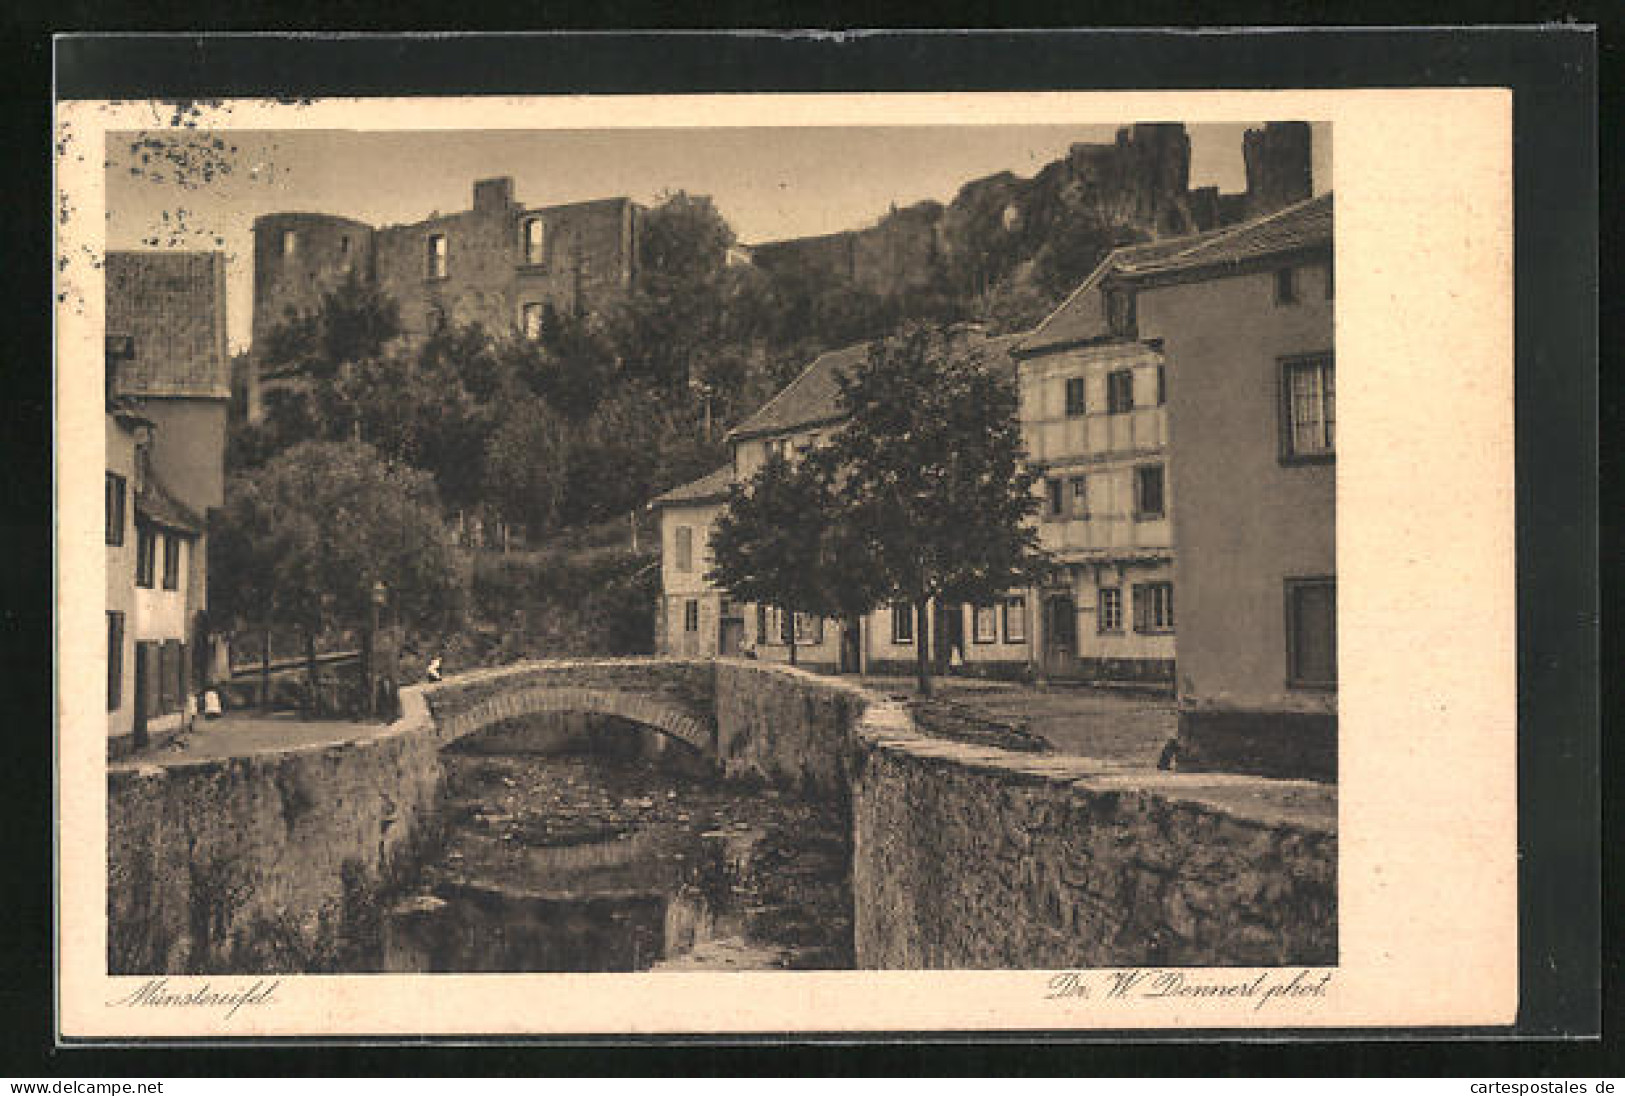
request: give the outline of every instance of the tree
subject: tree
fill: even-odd
[[[835,495],[835,466],[821,450],[793,464],[775,453],[748,481],[731,485],[728,504],[713,527],[710,544],[714,565],[706,578],[740,600],[760,603],[780,610],[785,616],[791,665],[797,662],[795,618],[799,612],[831,617],[847,608],[853,585],[845,580],[861,570],[850,556],[836,552],[839,540]]]
[[[921,694],[931,693],[928,610],[933,599],[987,601],[1032,577],[1044,566],[1031,520],[1040,503],[1034,489],[1039,475],[1024,465],[1015,383],[1007,366],[1000,366],[986,338],[912,324],[895,337],[874,343],[865,362],[839,381],[846,422],[830,444],[829,458],[840,469],[836,509],[845,544],[863,545],[867,608],[898,600],[913,606],[916,620],[916,670]]]
[[[331,377],[341,365],[377,356],[401,331],[397,303],[352,270],[341,282],[325,293],[316,311],[301,314],[290,310],[282,323],[268,332],[259,350],[265,366],[292,368],[312,377]]]
[[[563,511],[571,446],[569,423],[539,399],[531,397],[515,401],[508,409],[485,445],[483,495],[503,521],[525,525],[533,536],[555,526]]]
[[[305,633],[311,683],[315,683],[315,638],[329,627],[366,620],[376,584],[386,585],[390,602],[404,620],[427,620],[458,604],[467,580],[441,517],[433,481],[427,474],[381,458],[371,446],[356,442],[306,442],[282,452],[259,469],[233,477],[219,525],[210,539],[212,591],[223,611],[248,621],[295,626]]]
[[[639,224],[637,276],[633,294],[612,311],[615,343],[630,375],[670,394],[684,394],[700,372],[699,358],[718,341],[723,307],[723,281],[727,252],[736,237],[709,199],[680,192],[665,195],[660,203],[641,216]]]

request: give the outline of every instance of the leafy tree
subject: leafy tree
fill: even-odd
[[[916,619],[916,671],[921,694],[931,693],[928,608],[933,599],[953,602],[990,600],[1035,574],[1043,565],[1031,519],[1040,503],[1035,491],[1038,474],[1024,465],[1015,381],[984,338],[913,324],[896,337],[874,343],[865,362],[840,380],[842,406],[849,417],[830,445],[830,458],[840,470],[836,509],[846,543],[863,545],[867,607],[901,601],[913,606]]]
[[[569,422],[534,396],[511,403],[486,444],[483,466],[483,497],[502,520],[525,525],[533,535],[554,526],[563,512],[568,481],[567,472],[571,457],[572,433]]]
[[[270,460],[263,468],[232,477],[219,525],[210,539],[212,590],[224,612],[252,622],[296,626],[305,632],[310,678],[315,683],[315,637],[329,627],[366,620],[375,583],[386,583],[391,605],[406,619],[427,620],[458,604],[467,579],[441,518],[433,480],[424,473],[387,460],[363,442],[314,442],[294,446]]]
[[[295,368],[306,375],[319,378],[330,377],[343,364],[375,356],[401,332],[397,306],[394,300],[353,271],[326,293],[316,311],[301,314],[290,309],[283,322],[269,332],[258,349],[263,362],[270,367]]]
[[[845,580],[862,573],[855,560],[836,551],[840,545],[835,490],[836,467],[822,451],[793,463],[775,454],[746,482],[731,485],[728,504],[713,527],[710,543],[714,564],[706,579],[726,589],[737,599],[764,604],[781,610],[787,622],[790,664],[797,662],[794,621],[798,612],[832,617],[848,607],[853,585]]]
[[[615,342],[629,374],[671,394],[683,394],[698,375],[698,361],[705,349],[717,343],[723,307],[723,279],[727,252],[735,240],[733,231],[708,198],[688,195],[680,191],[668,195],[639,219],[637,278],[632,295],[611,311]]]

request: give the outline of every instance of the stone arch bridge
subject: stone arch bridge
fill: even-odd
[[[714,668],[711,662],[646,658],[534,662],[463,674],[424,691],[443,745],[502,722],[536,714],[569,712],[612,716],[638,723],[715,759],[718,755]]]

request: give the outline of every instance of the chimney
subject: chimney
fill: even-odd
[[[502,212],[513,204],[513,180],[511,176],[475,181],[473,192],[473,207],[476,212]]]

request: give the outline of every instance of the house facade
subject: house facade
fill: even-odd
[[[1172,519],[1175,496],[1168,475],[1168,370],[1159,343],[1141,339],[1132,297],[1113,280],[1121,263],[1185,248],[1204,237],[1191,236],[1115,250],[1053,314],[1017,344],[1022,432],[1029,458],[1045,470],[1039,544],[1057,564],[1056,576],[1036,593],[1035,657],[1045,677],[1172,686],[1176,648],[1176,597]]]
[[[209,514],[224,503],[224,446],[230,379],[226,340],[224,256],[218,253],[109,252],[106,261],[107,404],[107,553],[109,749],[116,754],[177,730],[188,716],[194,695],[213,680],[219,666],[219,640],[208,620],[207,537]]]
[[[293,212],[264,215],[254,222],[253,340],[255,347],[291,313],[314,313],[324,296],[351,275],[373,285],[398,304],[403,335],[421,339],[446,326],[477,324],[494,333],[518,330],[536,334],[548,307],[561,312],[589,312],[627,292],[635,279],[637,225],[644,208],[624,197],[532,208],[515,201],[513,179],[504,177],[474,182],[470,209],[399,225],[375,227],[353,219],[325,214]],[[248,394],[250,418],[261,416],[263,393],[298,381],[297,374],[254,368]]]
[[[918,636],[912,606],[887,607],[853,619],[828,619],[807,613],[792,618],[770,606],[736,603],[703,579],[710,566],[708,546],[711,528],[724,506],[729,485],[749,479],[774,454],[793,459],[828,441],[841,426],[838,376],[862,363],[869,347],[865,344],[830,351],[818,357],[782,391],[728,435],[733,463],[660,497],[651,504],[660,514],[663,552],[663,592],[657,649],[666,654],[703,655],[749,652],[762,661],[788,662],[793,636],[797,664],[825,672],[913,674],[917,643],[923,643],[939,668],[960,667],[964,672],[1007,675],[1025,673],[1033,657],[1029,594],[1020,590],[987,605],[932,605],[927,636]],[[1016,339],[970,335],[993,345],[995,356],[1013,370],[1008,354]]]
[[[1175,251],[1121,262],[1113,282],[1134,297],[1140,335],[1160,341],[1168,375],[1168,428],[1179,617],[1177,667],[1182,765],[1218,764],[1280,774],[1332,776],[1336,763],[1337,691],[1333,197],[1328,193]]]

